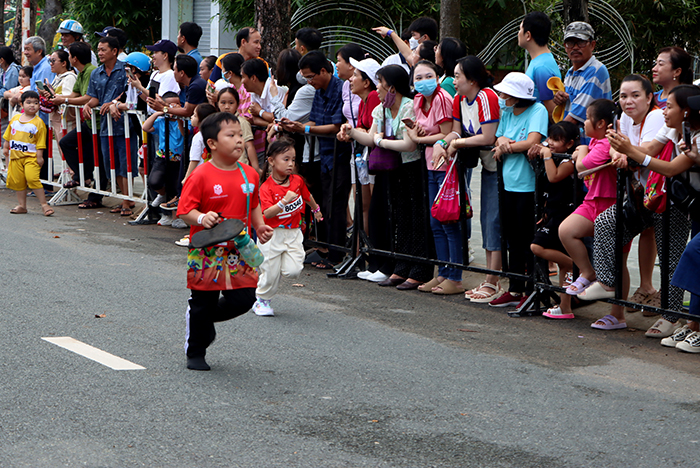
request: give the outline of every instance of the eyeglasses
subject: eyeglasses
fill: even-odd
[[[567,50],[571,50],[575,47],[581,49],[587,46],[590,42],[591,41],[585,40],[567,40],[564,44],[564,45]]]
[[[49,57],[48,61],[50,64],[54,64],[56,61],[56,59],[50,58]]]
[[[309,83],[313,81],[314,79],[318,74],[314,74],[313,76],[309,77],[304,76],[303,78]]]

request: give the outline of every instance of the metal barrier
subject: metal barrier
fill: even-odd
[[[502,245],[503,271],[493,270],[424,257],[418,257],[390,250],[382,250],[374,248],[364,234],[362,227],[362,192],[360,184],[356,184],[354,221],[355,227],[350,248],[318,241],[306,241],[311,245],[338,251],[348,254],[343,262],[328,276],[344,279],[356,278],[355,267],[370,254],[401,260],[429,264],[440,267],[450,267],[472,272],[526,281],[533,285],[533,292],[525,303],[517,310],[508,314],[513,317],[521,317],[541,314],[541,303],[550,304],[556,292],[565,293],[564,289],[549,282],[548,267],[546,274],[539,265],[543,261],[533,254],[535,267],[528,275],[508,272],[507,250]],[[665,210],[663,217],[663,229],[665,233],[659,258],[661,266],[661,308],[622,300],[623,247],[622,242],[623,211],[622,207],[625,195],[624,170],[618,170],[615,253],[615,277],[616,285],[615,298],[601,301],[612,304],[697,321],[697,317],[684,312],[668,309],[669,267],[668,263],[670,210]],[[466,218],[462,215],[465,211],[466,189],[464,161],[457,163],[460,186],[460,219],[463,235],[466,231]],[[502,170],[502,164],[498,163],[499,204],[503,199],[502,194],[504,190]],[[535,217],[542,208],[539,203],[540,188],[536,185],[535,198]],[[536,180],[544,169],[542,160],[533,160],[535,166]],[[571,155],[553,153],[554,159],[569,159]],[[427,189],[423,189],[424,201],[429,207],[432,202],[428,197]],[[464,258],[468,258],[466,241],[463,243]],[[427,167],[423,164],[423,178],[427,181]],[[493,146],[477,148],[481,150],[491,150]],[[314,134],[314,138],[329,138]],[[334,184],[336,183],[334,170],[332,175]],[[528,310],[532,304],[535,310]],[[575,187],[575,197],[579,196]],[[574,171],[575,181],[578,174]],[[421,150],[424,157],[424,146]],[[334,159],[338,155],[334,151]],[[394,232],[393,224],[390,232]]]

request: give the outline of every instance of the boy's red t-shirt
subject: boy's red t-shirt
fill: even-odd
[[[186,181],[182,191],[178,206],[177,215],[181,216],[195,209],[203,213],[211,211],[218,212],[223,219],[243,219],[250,234],[251,228],[251,220],[247,213],[246,193],[250,195],[250,212],[258,206],[259,195],[258,190],[259,176],[252,167],[240,163],[235,170],[228,171],[217,168],[210,161],[197,167]],[[257,287],[258,276],[256,270],[243,261],[233,242],[229,241],[215,246],[200,249],[190,248],[188,256],[187,288],[196,290],[224,290]],[[191,236],[205,228],[201,226],[191,226],[190,231]],[[241,170],[245,171],[247,183],[242,175]]]
[[[285,186],[279,185],[271,176],[260,186],[260,197],[261,209],[263,212],[268,208],[276,204],[283,199],[287,192],[290,190],[300,195],[297,199],[286,205],[284,211],[272,218],[265,218],[266,224],[274,228],[278,227],[288,229],[300,228],[302,223],[302,218],[305,211],[305,204],[310,198],[310,194],[303,178],[296,174],[290,175],[289,186]]]

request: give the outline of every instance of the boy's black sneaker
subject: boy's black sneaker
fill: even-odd
[[[190,243],[195,248],[209,247],[232,239],[240,234],[244,230],[245,226],[241,220],[235,219],[229,219],[222,222],[210,229],[205,229],[194,234],[191,238]]]
[[[205,371],[209,371],[211,368],[206,362],[203,356],[201,357],[187,357],[187,368],[192,370]]]

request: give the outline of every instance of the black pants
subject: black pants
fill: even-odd
[[[351,184],[350,175],[349,154],[343,154],[336,157],[333,170],[321,174],[321,183],[323,194],[321,201],[321,208],[325,219],[326,233],[325,241],[333,245],[345,246],[347,213],[349,195]],[[342,252],[330,250],[327,258],[333,263],[338,263],[344,256]]]
[[[501,215],[502,234],[506,239],[508,246],[508,272],[524,274],[533,271],[534,265],[534,258],[530,248],[534,235],[534,192],[515,192],[503,191],[505,199],[503,205],[504,209]],[[511,278],[509,292],[518,293],[526,292],[526,286],[524,281]],[[529,285],[528,290],[533,286]]]
[[[178,194],[178,179],[180,171],[180,161],[169,161],[162,157],[155,157],[149,176],[149,184],[150,188],[157,191],[162,189],[166,189],[166,198],[169,200]]]
[[[311,194],[319,205],[323,202],[323,194],[320,176],[320,162],[315,162],[301,163],[297,162],[299,173],[305,180],[307,186]],[[325,239],[325,222],[317,224],[318,240]],[[305,210],[306,225],[310,227],[313,219],[313,215],[309,209]],[[312,236],[316,236],[316,232],[310,229],[306,232]],[[301,139],[302,152],[297,152],[296,154],[303,154],[303,136]],[[301,157],[296,160],[299,161]]]
[[[93,147],[92,132],[84,120],[81,125],[81,135],[83,154],[83,164],[85,180],[94,180],[94,150],[97,151],[98,159],[101,162],[100,143],[99,135],[97,139],[97,146],[96,150]],[[76,128],[69,132],[59,141],[59,145],[62,151],[68,165],[74,173],[73,180],[80,182],[79,165],[78,136]],[[100,183],[101,187],[95,187],[101,189],[106,186],[107,180],[107,176],[104,171],[103,164],[98,164]],[[88,200],[99,202],[103,198],[100,194],[89,193]]]
[[[368,233],[371,244],[375,249],[390,251],[394,249],[393,230],[396,220],[393,211],[397,208],[393,205],[392,194],[396,189],[396,183],[397,175],[395,170],[376,173],[374,187],[371,198],[368,216]],[[393,273],[395,264],[394,260],[388,257],[369,254],[368,270],[373,272],[380,271],[389,277]]]
[[[243,288],[234,290],[218,291],[204,291],[192,290],[186,318],[186,338],[185,349],[187,357],[204,357],[206,353],[206,348],[213,342],[216,335],[214,323],[229,320],[244,314],[250,310],[255,301],[255,288]]]

